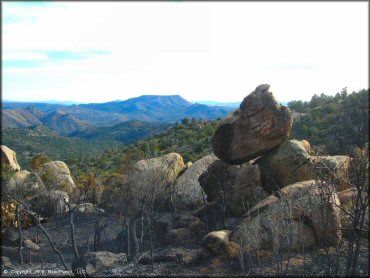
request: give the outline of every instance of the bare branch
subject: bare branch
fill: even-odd
[[[36,220],[36,224],[41,230],[48,240],[54,252],[57,253],[58,257],[60,258],[65,269],[68,271],[70,270],[67,266],[63,255],[62,254],[55,246],[51,239],[50,235],[49,234],[41,224],[39,218],[33,215],[26,204],[19,200],[14,197],[15,202],[16,201],[24,207],[24,211],[34,219]]]

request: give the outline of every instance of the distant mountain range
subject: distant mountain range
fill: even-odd
[[[73,115],[69,114],[58,108],[49,112],[46,112],[33,106],[26,106],[25,108],[3,109],[2,112],[2,127],[4,128],[11,127],[16,128],[23,127],[27,127],[44,126],[49,128],[61,134],[66,134],[82,129],[87,128],[89,124],[77,118]]]
[[[69,134],[104,126],[114,126],[132,120],[136,120],[154,123],[173,123],[177,121],[181,121],[185,117],[210,120],[224,117],[235,107],[221,107],[189,102],[178,95],[165,96],[153,95],[144,95],[139,97],[133,98],[123,101],[115,101],[103,103],[77,104],[67,105],[58,103],[28,102],[23,102],[4,101],[2,104],[2,127],[21,127],[44,126],[49,128],[61,134]]]

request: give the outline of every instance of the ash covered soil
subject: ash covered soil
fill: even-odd
[[[279,255],[270,250],[261,250],[257,253],[252,254],[242,263],[240,257],[228,258],[214,256],[198,262],[190,262],[179,259],[175,252],[166,252],[169,250],[181,252],[184,256],[194,256],[200,248],[201,238],[185,244],[173,245],[167,245],[154,237],[153,242],[153,254],[163,254],[155,256],[154,265],[149,261],[142,260],[136,265],[132,262],[122,265],[114,265],[94,273],[93,276],[196,276],[200,277],[207,276],[215,277],[292,275],[297,276],[345,276],[349,249],[348,239],[344,239],[337,249],[333,247],[327,248],[314,247],[307,249],[305,253],[285,253]],[[23,231],[23,237],[34,241],[38,237],[39,251],[22,250],[24,264],[20,266],[17,246],[5,247],[2,243],[2,255],[10,258],[11,264],[2,264],[1,274],[6,277],[70,276],[74,276],[72,271],[65,269],[57,255],[52,249],[47,239],[36,225]],[[105,214],[101,215],[86,213],[78,213],[75,217],[75,239],[79,254],[83,254],[88,251],[94,252],[94,232],[97,221],[101,224],[107,224],[100,236],[100,245],[96,251],[109,251],[113,253],[121,253],[119,245],[116,239],[122,228],[121,222],[117,216]],[[53,242],[63,255],[67,266],[70,270],[74,256],[70,234],[69,215],[67,213],[49,219],[43,226],[51,236]],[[354,276],[369,276],[369,250],[368,239],[363,238],[360,243],[358,265]],[[144,249],[142,253],[150,250],[150,243],[148,238],[144,238]],[[12,234],[16,237],[19,233],[12,229]],[[241,265],[244,264],[244,271]]]

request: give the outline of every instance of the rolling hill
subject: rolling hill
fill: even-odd
[[[22,168],[28,169],[29,167],[28,163],[32,157],[38,154],[45,154],[52,160],[65,160],[71,157],[84,157],[88,154],[93,155],[103,151],[104,149],[122,145],[113,141],[100,141],[99,144],[78,138],[70,138],[60,135],[53,131],[43,126],[35,126],[37,127],[21,128],[8,128],[2,129],[2,144],[6,145],[17,153],[17,159]]]
[[[169,125],[163,124],[151,123],[135,120],[131,120],[111,127],[93,127],[82,130],[76,131],[70,134],[69,133],[69,137],[75,137],[87,140],[94,141],[99,141],[103,140],[106,141],[113,140],[118,142],[127,143],[131,143],[135,141],[157,133],[161,131]]]
[[[41,118],[45,116],[47,113],[38,109],[33,106],[29,106],[25,108],[6,109],[2,109],[2,127],[29,127],[34,126],[43,125]]]
[[[233,107],[206,106],[208,105],[189,102],[178,95],[163,96],[155,95],[144,95],[139,97],[133,98],[123,101],[115,101],[103,103],[78,104],[68,105],[42,103],[32,103],[4,102],[2,112],[3,119],[2,124],[3,128],[10,127],[27,127],[43,125],[61,134],[67,134],[93,127],[112,126],[131,120],[136,120],[154,123],[173,123],[181,121],[185,117],[208,120],[212,120],[226,116]]]
[[[117,101],[102,103],[72,105],[66,109],[71,113],[77,108],[82,108],[95,111],[114,113],[125,115],[128,119],[132,119],[153,122],[172,123],[179,121],[185,117],[192,117],[206,119],[214,119],[225,116],[231,109],[223,108],[225,107],[210,106],[199,104],[194,104],[184,99],[178,95],[161,96],[157,95],[144,95],[139,97],[133,98],[123,101]]]
[[[79,130],[84,129],[89,127],[89,124],[77,118],[73,115],[67,113],[62,110],[58,109],[58,110],[52,112],[48,114],[41,118],[41,122],[47,127],[62,134],[68,134]]]

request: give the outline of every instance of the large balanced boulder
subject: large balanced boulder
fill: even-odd
[[[261,173],[261,177],[264,189],[270,192],[297,182],[315,179],[329,180],[334,183],[339,190],[342,190],[349,187],[346,178],[349,172],[350,160],[349,156],[310,156],[307,151],[309,150],[309,143],[305,140],[300,141],[296,140],[289,140],[257,159],[255,163],[259,165]]]
[[[252,209],[255,213],[251,214],[240,222],[232,237],[240,246],[243,250],[248,252],[259,249],[290,250],[299,250],[317,244],[336,244],[341,238],[341,229],[339,201],[337,195],[332,187],[328,187],[313,180],[291,184],[280,191],[279,200],[277,200],[273,197],[269,197],[269,201],[262,200],[263,204],[257,204],[258,209]]]
[[[207,202],[223,202],[223,204],[231,215],[240,216],[247,212],[247,210],[255,205],[260,200],[267,196],[261,186],[260,173],[257,165],[244,164],[240,166],[231,165],[221,160],[215,160],[199,178],[199,182],[206,194],[207,194]]]
[[[52,161],[44,164],[41,168],[39,174],[45,185],[49,190],[59,190],[67,192],[70,195],[76,187],[76,186],[70,174],[70,171],[67,165],[62,161]]]
[[[20,166],[17,161],[16,157],[16,153],[5,145],[1,145],[1,165],[5,166],[9,166],[11,168],[16,171],[20,171]]]
[[[11,178],[7,184],[6,186],[6,190],[14,192],[17,196],[23,198],[27,197],[31,197],[40,192],[46,189],[44,184],[38,174],[34,172],[29,172],[25,170],[21,170],[23,171],[16,172]]]
[[[175,185],[174,191],[175,203],[179,208],[193,208],[198,206],[203,203],[203,195],[204,193],[198,181],[199,176],[205,172],[210,164],[218,158],[214,154],[210,154],[198,160],[191,165],[178,179]]]
[[[290,111],[287,107],[279,105],[269,90],[269,84],[261,84],[254,91],[246,97],[240,105],[240,108],[228,115],[220,124],[213,137],[213,151],[217,157],[231,164],[241,164],[259,156],[287,140],[293,122],[293,118]]]

